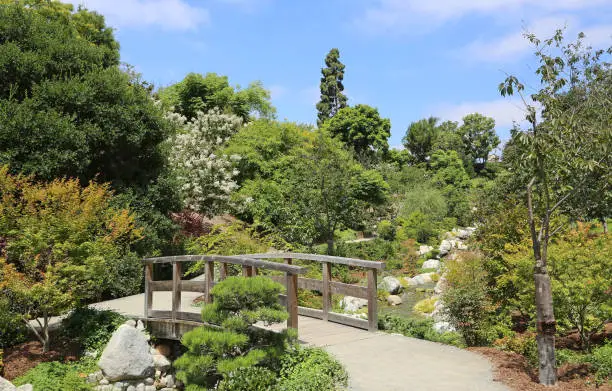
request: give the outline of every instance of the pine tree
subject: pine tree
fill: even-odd
[[[320,84],[321,98],[316,107],[318,111],[318,119],[317,123],[319,127],[327,120],[331,118],[341,109],[347,106],[347,97],[341,92],[344,90],[343,81],[345,65],[339,61],[339,50],[333,47],[327,55],[325,61],[326,67],[321,70],[322,76]]]

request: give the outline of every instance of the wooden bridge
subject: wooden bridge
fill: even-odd
[[[196,292],[202,294],[204,303],[212,302],[211,290],[215,283],[226,278],[230,273],[229,265],[240,265],[243,276],[248,277],[260,274],[262,270],[268,270],[277,275],[268,275],[272,279],[286,286],[286,295],[280,295],[279,300],[286,305],[288,313],[287,327],[299,330],[298,315],[372,331],[377,330],[377,273],[384,268],[384,263],[350,258],[297,253],[268,253],[233,256],[201,255],[174,256],[144,259],[145,271],[144,320],[156,337],[163,338],[178,339],[187,331],[204,324],[199,313],[184,310],[182,306],[183,292]],[[367,299],[368,319],[366,320],[332,312],[332,293]],[[367,286],[363,286],[332,281],[332,265],[344,265],[365,270],[367,277]],[[317,291],[322,294],[322,310],[298,306],[298,289]],[[204,280],[182,280],[183,265],[186,262],[204,262]],[[293,260],[300,260],[300,263],[311,262],[320,263],[322,268],[322,280],[300,277],[307,272],[307,267],[295,265]],[[153,310],[154,292],[171,292],[171,310]],[[154,280],[154,265],[172,264],[172,280]],[[215,279],[215,262],[220,276]],[[270,259],[282,259],[283,263],[270,261]]]

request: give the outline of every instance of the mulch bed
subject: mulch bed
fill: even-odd
[[[478,353],[488,358],[493,363],[494,369],[494,379],[501,382],[507,386],[512,390],[519,391],[550,391],[552,387],[549,387],[538,384],[537,371],[530,367],[526,359],[522,356],[516,353],[503,351],[493,348],[478,347],[476,348],[469,348],[468,350]],[[587,366],[583,365],[565,365],[558,369],[558,376],[559,380],[557,386],[552,389],[556,391],[578,391],[587,390],[612,391],[612,386],[608,385],[602,385],[597,388]]]
[[[22,375],[42,362],[57,361],[77,361],[78,346],[65,340],[59,338],[55,338],[48,352],[43,352],[42,345],[39,341],[30,341],[8,348],[4,349],[4,372],[3,377],[9,380],[12,380]]]

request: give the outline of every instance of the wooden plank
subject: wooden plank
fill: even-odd
[[[152,310],[153,290],[151,290],[150,286],[153,281],[153,264],[145,264],[145,295],[144,313],[147,318],[151,310]]]
[[[245,277],[251,277],[252,275],[252,268],[249,266],[243,266],[242,269],[242,275]]]
[[[163,318],[167,319],[172,320],[172,311],[164,310],[150,310],[148,316],[150,318]]]
[[[367,289],[368,293],[368,331],[376,331],[378,328],[377,305],[377,271],[374,269],[370,269],[367,271],[368,285]]]
[[[334,264],[342,264],[350,266],[369,268],[380,270],[385,269],[385,262],[373,261],[350,258],[331,256],[314,254],[292,253],[261,253],[259,254],[255,254],[241,255],[244,257],[259,259],[266,259],[289,258],[295,259],[308,260],[322,263],[327,262]]]
[[[219,266],[219,269],[220,275],[219,279],[222,280],[226,279],[228,275],[228,264],[224,262],[221,262]]]
[[[182,263],[173,263],[173,276],[172,283],[173,281],[172,296],[172,319],[176,321],[176,312],[180,311],[181,301],[181,275]],[[176,327],[173,327],[173,333],[176,337],[177,333]]]
[[[350,316],[345,315],[332,312],[328,313],[328,321],[362,329],[368,330],[368,320],[355,318]],[[310,317],[318,319],[323,319],[324,314],[322,310],[303,307],[298,307],[298,311],[299,315]]]
[[[330,290],[331,294],[338,294],[352,296],[367,299],[368,297],[367,287],[331,281],[330,284]],[[298,278],[298,288],[318,291],[323,293],[323,281],[314,279]],[[268,276],[273,280],[282,284],[286,287],[286,278],[283,276]]]
[[[287,327],[290,328],[298,329],[298,313],[297,309],[298,305],[297,294],[298,293],[297,278],[298,276],[294,274],[290,275],[288,273],[287,284],[287,309],[289,313],[289,317],[287,321]]]
[[[331,297],[331,288],[330,284],[331,280],[331,263],[327,262],[322,264],[322,291],[323,313],[323,320],[328,321],[328,315],[332,308]]]
[[[214,263],[211,261],[205,261],[205,286],[204,299],[205,303],[211,303],[212,301],[211,291],[214,285]]]
[[[180,284],[182,292],[196,292],[205,293],[205,281],[181,280]],[[172,291],[173,280],[165,280],[163,281],[152,281],[150,284],[150,289],[155,292],[160,291]]]
[[[224,262],[226,263],[257,267],[262,269],[275,270],[283,272],[288,272],[294,274],[304,274],[307,272],[307,268],[294,265],[286,265],[281,263],[273,262],[242,256],[230,256],[208,255],[184,255],[182,256],[175,256],[152,258],[145,258],[142,262],[149,264],[180,262],[207,261],[216,262]]]

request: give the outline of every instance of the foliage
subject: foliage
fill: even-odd
[[[469,347],[485,343],[490,339],[488,333],[490,324],[488,316],[493,308],[487,295],[486,275],[483,266],[482,258],[476,254],[465,253],[461,259],[447,262],[447,272],[446,276],[447,286],[442,295],[442,300],[444,304],[444,312],[450,322],[463,336]]]
[[[458,132],[464,144],[464,150],[466,155],[470,158],[471,162],[478,171],[482,170],[485,166],[490,152],[499,145],[500,141],[499,137],[495,134],[495,119],[476,113],[463,117],[463,124],[459,127]]]
[[[207,327],[200,327],[184,334],[181,341],[188,351],[173,363],[177,369],[177,377],[187,385],[212,386],[220,380],[224,382],[241,369],[265,364],[273,366],[275,361],[285,349],[289,334],[285,332],[280,334],[255,329],[250,326],[260,321],[266,324],[276,323],[286,320],[288,315],[284,309],[278,302],[278,294],[283,290],[283,286],[262,275],[250,278],[238,277],[229,277],[216,285],[211,292],[215,302],[203,306],[202,319],[207,323],[221,326],[221,328]]]
[[[338,390],[347,386],[348,375],[340,363],[333,358],[330,354],[319,348],[309,348],[295,347],[287,352],[282,358],[281,363],[280,379],[277,388],[280,391],[305,391]]]
[[[26,177],[9,175],[6,167],[0,167],[0,235],[5,241],[5,260],[0,259],[0,290],[9,297],[12,308],[28,319],[58,315],[80,303],[86,303],[105,298],[128,295],[140,290],[142,270],[138,257],[129,248],[141,236],[141,230],[136,226],[134,217],[129,210],[112,206],[112,195],[108,186],[93,183],[83,188],[74,180],[56,180],[47,184],[39,184]],[[46,347],[49,341],[34,331]]]
[[[494,341],[493,346],[506,351],[510,351],[521,355],[527,359],[531,366],[536,367],[538,363],[538,353],[535,333],[525,333],[521,334],[517,333],[513,333],[503,337]]]
[[[406,149],[410,151],[411,155],[417,163],[423,163],[428,161],[434,144],[438,135],[439,130],[437,126],[439,119],[434,117],[430,117],[410,124],[402,141]]]
[[[385,220],[383,220],[378,223],[377,228],[377,232],[379,237],[385,240],[389,241],[393,241],[395,237],[395,231],[396,229],[394,225],[391,221]]]
[[[341,109],[330,119],[326,121],[323,128],[333,136],[338,138],[348,147],[353,150],[360,161],[379,160],[388,151],[388,139],[390,135],[391,123],[389,119],[381,118],[377,109],[366,105],[359,104],[353,107],[346,107]]]
[[[411,238],[415,239],[421,243],[428,243],[434,239],[437,239],[438,233],[437,226],[430,216],[416,210],[405,218],[401,217],[397,219],[398,229],[397,238],[403,240]]]
[[[394,333],[399,333],[409,337],[428,340],[430,341],[443,343],[459,347],[464,347],[465,343],[460,334],[453,332],[438,333],[432,328],[433,324],[433,320],[429,318],[406,318],[390,314],[383,314],[379,319],[379,329]]]
[[[243,122],[249,121],[251,115],[255,113],[264,118],[273,118],[276,111],[270,101],[270,92],[264,88],[261,82],[257,81],[252,83],[245,89],[241,89],[240,86],[232,87],[229,83],[227,76],[221,76],[214,73],[208,73],[204,76],[196,73],[189,73],[182,81],[160,90],[158,96],[165,106],[184,116],[189,120],[198,116],[198,112],[207,113],[215,108],[226,114],[232,114],[241,118]]]
[[[593,350],[592,354],[590,358],[590,362],[593,366],[595,370],[596,375],[596,379],[598,383],[603,383],[612,379],[612,341],[609,341],[608,343]]]
[[[340,62],[339,58],[340,54],[338,48],[332,48],[325,58],[326,67],[321,70],[322,76],[320,82],[320,91],[321,93],[320,100],[316,105],[318,113],[317,125],[320,126],[329,119],[335,116],[338,111],[347,106],[347,98],[343,93],[344,87],[342,81],[343,81],[345,65]]]
[[[447,199],[449,211],[448,215],[458,219],[459,224],[465,225],[468,221],[469,207],[467,197],[467,191],[470,186],[469,178],[458,155],[455,151],[435,151],[431,158],[431,166],[434,171],[432,181],[436,187],[440,189],[442,193]]]
[[[87,352],[96,352],[101,355],[103,349],[110,339],[116,328],[125,322],[126,318],[118,313],[108,310],[99,310],[88,307],[80,307],[73,310],[67,317],[62,320],[62,331],[64,335],[71,340],[79,344],[82,351]]]
[[[274,390],[277,382],[276,373],[264,367],[254,367],[241,368],[231,374],[219,384],[217,389],[221,391],[265,391]]]
[[[413,213],[417,212],[427,217],[431,222],[440,221],[447,216],[448,210],[448,204],[446,199],[440,190],[427,184],[421,185],[417,185],[412,189],[408,191],[403,195],[401,204],[398,215],[403,218],[409,218]]]
[[[186,207],[209,216],[223,212],[231,193],[237,188],[237,183],[232,179],[239,173],[233,166],[232,160],[236,160],[240,157],[219,155],[219,151],[232,135],[238,132],[242,124],[242,120],[234,115],[221,114],[214,108],[206,114],[202,112],[197,112],[195,117],[185,123],[185,117],[179,117],[176,123],[184,129],[176,135],[172,143],[172,150],[170,156],[170,163],[175,173]]]
[[[336,250],[336,255],[345,257],[376,261],[386,261],[395,258],[398,254],[397,247],[395,243],[378,238],[367,241],[349,243],[343,242],[338,243]]]
[[[12,311],[6,298],[0,298],[0,365],[1,363],[1,349],[20,344],[20,343],[25,341],[26,337],[26,327],[21,318],[21,315]],[[0,277],[0,288],[2,284]],[[1,373],[1,364],[0,366],[0,375]]]
[[[93,389],[90,385],[86,383],[86,378],[82,374],[92,373],[97,367],[94,361],[82,361],[74,363],[63,363],[56,360],[51,362],[42,362],[22,376],[12,381],[15,386],[27,384],[31,384],[35,390],[56,391],[74,390],[75,391],[89,391]]]
[[[414,311],[424,314],[430,314],[434,311],[435,307],[435,304],[437,300],[436,298],[427,298],[422,300],[421,300],[414,305]]]

